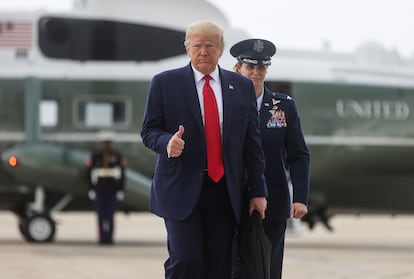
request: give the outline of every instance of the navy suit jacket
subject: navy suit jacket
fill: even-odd
[[[268,203],[265,222],[277,222],[290,217],[290,208],[291,200],[289,194],[287,171],[289,171],[293,186],[293,202],[300,202],[307,205],[309,192],[310,158],[309,151],[305,142],[301,127],[300,120],[294,100],[285,94],[278,93],[274,93],[265,88],[263,99],[260,110],[260,128],[262,139],[262,147],[265,155],[266,167],[265,173],[268,190]]]
[[[154,76],[150,86],[142,126],[141,136],[145,146],[157,153],[155,169],[151,190],[151,211],[156,214],[167,219],[183,220],[191,214],[197,203],[201,191],[206,161],[206,145],[204,128],[193,71],[190,64],[184,67],[167,71]],[[251,197],[267,197],[267,190],[264,175],[264,156],[260,144],[260,132],[258,128],[258,117],[253,84],[250,80],[230,71],[219,68],[219,73],[221,81],[223,104],[222,148],[226,182],[231,202],[237,221],[240,221],[242,197],[242,191],[246,171],[251,179],[252,185]],[[183,125],[185,130],[182,138],[185,142],[185,147],[180,157],[174,158],[168,158],[166,148],[169,140],[178,129],[179,125]]]

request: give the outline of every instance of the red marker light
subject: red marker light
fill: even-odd
[[[17,157],[15,156],[10,156],[8,160],[8,162],[9,166],[14,167],[16,167],[18,162],[17,159]]]

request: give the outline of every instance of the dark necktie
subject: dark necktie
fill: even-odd
[[[218,109],[216,99],[213,91],[210,85],[209,81],[213,78],[209,75],[204,76],[205,83],[203,87],[204,110],[205,122],[205,127],[207,155],[207,163],[208,175],[213,181],[217,182],[223,177],[224,173],[224,167],[222,157],[222,149],[221,138]]]

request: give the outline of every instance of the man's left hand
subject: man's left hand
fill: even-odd
[[[260,213],[261,219],[264,219],[265,217],[265,212],[267,205],[267,199],[264,197],[255,197],[251,199],[250,198],[249,213],[250,217],[252,215],[254,210],[258,211]]]

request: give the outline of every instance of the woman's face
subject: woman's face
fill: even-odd
[[[250,78],[253,81],[255,88],[259,87],[263,87],[267,72],[267,65],[261,65],[263,64],[255,65],[246,63],[242,63],[239,69],[239,73],[246,77]]]

